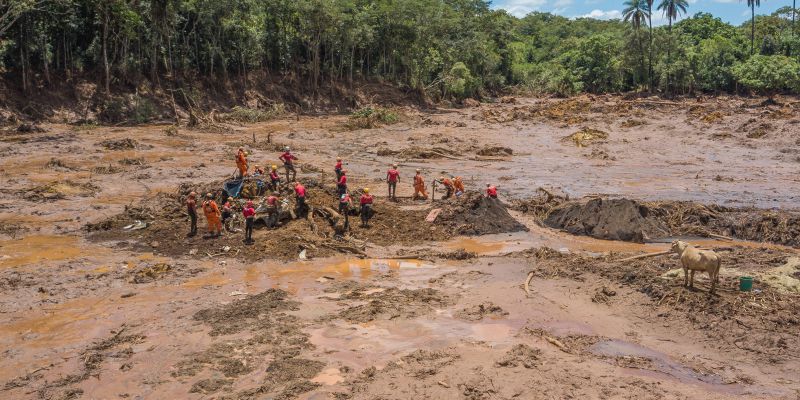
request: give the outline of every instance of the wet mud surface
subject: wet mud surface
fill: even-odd
[[[795,399],[800,391],[798,347],[800,343],[800,255],[797,251],[798,155],[793,151],[800,137],[798,103],[790,99],[777,106],[759,106],[756,99],[726,98],[658,104],[652,100],[586,96],[570,99],[516,99],[464,109],[404,110],[401,123],[369,129],[343,129],[347,116],[307,116],[251,125],[223,125],[214,130],[164,126],[118,127],[47,125],[36,131],[3,130],[0,143],[0,397],[17,399],[162,398],[212,399],[624,398]],[[258,226],[253,247],[242,244],[243,232],[233,231],[213,240],[201,238],[206,222],[201,214],[198,237],[187,237],[188,221],[182,202],[188,191],[218,191],[234,169],[233,150],[247,146],[252,164],[272,165],[283,145],[291,145],[299,158],[298,178],[308,186],[312,217],[288,220],[275,229]],[[675,236],[716,251],[723,259],[717,294],[710,295],[707,274],[697,273],[694,289],[684,288],[679,260],[670,255],[619,261],[629,256],[664,251]],[[370,187],[377,198],[371,227],[360,228],[356,214],[345,232],[326,207],[336,209],[333,162],[344,157],[352,191]],[[445,174],[462,176],[469,191],[458,199],[411,201],[413,170],[418,168],[429,181]],[[392,161],[401,164],[397,203],[386,199],[385,173]],[[480,194],[487,182],[498,185],[500,201],[489,201]],[[754,277],[754,291],[738,291],[741,276]],[[123,229],[138,221],[148,224],[144,229]],[[522,283],[533,272],[528,294]],[[711,233],[736,240],[707,239]],[[435,222],[424,221],[437,208]]]

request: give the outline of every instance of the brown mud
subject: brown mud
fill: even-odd
[[[800,391],[798,345],[800,269],[796,227],[799,123],[797,98],[780,98],[780,105],[761,104],[760,99],[726,97],[674,102],[613,96],[584,96],[568,99],[509,98],[459,109],[420,110],[403,107],[399,123],[346,131],[347,115],[291,116],[249,125],[226,121],[195,128],[160,125],[133,127],[44,124],[30,130],[8,127],[0,137],[0,397],[18,399],[111,398],[260,399],[578,398],[707,399],[795,399]],[[202,239],[206,221],[200,216],[198,237],[186,238],[189,228],[182,201],[189,191],[218,193],[234,169],[234,148],[247,147],[252,164],[273,165],[283,144],[298,154],[298,178],[307,185],[313,218],[287,219],[278,229],[257,228],[253,247],[242,244],[243,232],[228,232],[220,239]],[[665,251],[675,235],[718,252],[723,260],[717,293],[710,296],[708,275],[696,273],[694,290],[685,288],[678,260],[670,255],[619,262],[628,256]],[[360,228],[356,214],[343,235],[328,208],[337,208],[332,169],[336,156],[344,159],[354,194],[368,186],[377,199],[371,227]],[[411,179],[418,168],[427,182],[444,175],[461,176],[469,191],[456,199],[413,202]],[[386,197],[385,172],[395,162],[401,172],[396,203]],[[563,139],[579,131],[607,133],[607,137],[582,140],[585,148]],[[481,195],[486,183],[498,185],[500,201],[489,201]],[[606,231],[650,243],[601,240]],[[754,291],[738,291],[741,276],[754,277]],[[540,223],[552,216],[564,222],[557,230]],[[735,241],[697,238],[712,234],[731,236]],[[431,209],[441,209],[434,223],[424,221]],[[40,197],[25,199],[32,188],[42,188]],[[142,229],[123,229],[139,220],[148,225]],[[529,271],[534,273],[527,294],[523,284]]]

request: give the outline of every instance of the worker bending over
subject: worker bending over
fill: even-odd
[[[487,183],[486,188],[487,186],[486,193],[486,197],[496,199],[497,197],[497,189],[496,187],[492,185]]]
[[[446,191],[445,195],[442,199],[447,199],[451,197],[453,194],[454,190],[454,186],[451,180],[443,176],[442,176],[436,182],[440,184],[444,187]]]
[[[453,181],[453,185],[455,193],[457,197],[464,193],[465,191],[463,181],[461,176],[457,176]]]
[[[278,192],[274,192],[265,200],[267,212],[267,227],[272,228],[276,226],[278,221],[278,217],[279,213],[278,208],[279,201]]]

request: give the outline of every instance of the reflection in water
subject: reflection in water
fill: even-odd
[[[75,236],[39,235],[35,235],[13,240],[0,241],[0,268],[21,266],[23,265],[39,263],[46,261],[66,260],[76,258],[81,255],[81,249],[79,246],[79,238]]]

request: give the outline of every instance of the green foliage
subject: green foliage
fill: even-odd
[[[765,56],[763,55],[754,55],[744,62],[736,64],[732,69],[733,75],[739,83],[756,92],[772,95],[780,91],[796,91],[800,90],[800,63],[788,57],[780,55]]]
[[[474,91],[474,86],[475,80],[466,65],[461,62],[456,62],[445,76],[445,91],[450,94],[460,101],[473,95]]]
[[[395,112],[389,109],[380,107],[365,107],[351,114],[346,124],[345,124],[347,128],[352,130],[359,129],[368,129],[375,128],[380,126],[393,124],[399,121],[399,115]]]
[[[236,106],[232,109],[230,113],[224,114],[219,118],[223,121],[229,121],[245,123],[249,123],[266,122],[284,114],[285,114],[285,107],[283,103],[275,103],[265,110]]]

